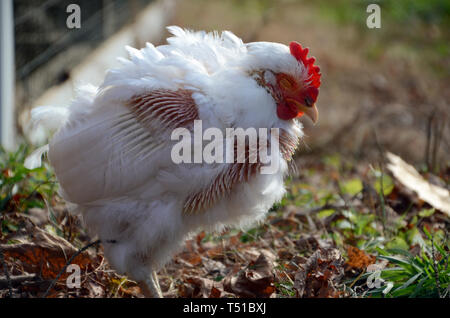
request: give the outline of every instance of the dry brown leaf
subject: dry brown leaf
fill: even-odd
[[[142,291],[139,286],[133,286],[126,288],[125,289],[122,285],[120,288],[120,291],[124,294],[128,296],[137,297],[142,297]]]
[[[202,240],[205,238],[206,234],[203,230],[202,233],[201,231],[198,235],[197,233],[196,239],[196,243],[199,245],[203,244],[202,243]]]
[[[320,248],[325,249],[331,248],[332,246],[332,242],[323,239],[318,236],[310,235],[306,236],[304,236],[300,237],[297,241],[294,242],[299,252],[310,252],[315,251]]]
[[[349,246],[347,250],[348,258],[347,262],[345,264],[348,268],[349,269],[354,269],[359,271],[363,271],[364,270],[370,265],[375,263],[376,259],[376,257],[371,255],[366,254],[365,252],[357,248],[358,247]]]
[[[414,167],[403,161],[400,157],[388,152],[387,157],[390,162],[387,166],[397,180],[406,187],[416,192],[419,198],[426,202],[435,208],[445,213],[450,216],[450,192],[446,189],[436,185],[432,184],[424,179],[417,171]]]
[[[206,251],[206,255],[211,258],[214,259],[222,259],[224,255],[224,250],[222,246],[218,245],[216,246],[211,248]]]
[[[204,298],[219,298],[223,292],[223,288],[220,283],[209,279],[196,276],[197,277],[187,277],[186,282],[190,284],[193,288],[186,289],[187,293],[183,297]]]
[[[344,269],[343,267],[344,261],[341,256],[339,250],[332,248],[327,249],[319,249],[309,258],[305,264],[301,264],[300,269],[295,276],[294,287],[297,291],[299,297],[318,297],[322,298],[327,297],[339,297],[340,293],[337,289],[336,286],[344,275]]]
[[[267,258],[268,262],[272,264],[276,261],[277,257],[273,252],[268,249],[253,247],[254,246],[246,248],[242,251],[246,259],[249,259],[253,261],[256,261],[260,256],[262,254]]]
[[[202,261],[203,267],[209,275],[210,274],[217,274],[223,276],[225,276],[227,272],[228,274],[227,268],[222,262],[216,261],[209,258],[203,258]]]
[[[274,280],[273,269],[273,264],[265,254],[261,253],[256,261],[251,261],[247,268],[239,272],[237,276],[227,276],[224,280],[224,290],[230,292],[242,297],[261,298],[268,298],[275,292],[275,288],[273,285]]]
[[[230,246],[235,246],[233,247],[240,245],[241,242],[240,239],[241,234],[236,234],[238,235],[235,235],[231,237],[230,238],[228,244]]]
[[[43,279],[54,279],[65,265],[66,263],[78,250],[66,240],[62,238],[49,233],[36,227],[28,229],[29,233],[33,233],[33,242],[25,242],[17,244],[5,244],[1,246],[6,258],[13,258],[21,261],[22,265],[27,272],[39,274]],[[86,268],[93,262],[87,250],[74,258],[71,264],[78,264],[83,272]],[[60,279],[65,279],[69,275],[64,272]]]
[[[209,296],[209,298],[220,298],[221,294],[222,294],[221,290],[217,289],[219,288],[213,287],[212,286],[211,292]]]
[[[192,266],[196,266],[201,264],[202,263],[202,259],[199,253],[193,252],[184,252],[178,255],[178,257],[186,263]]]
[[[291,260],[293,258],[294,254],[289,250],[285,248],[283,248],[278,250],[278,258],[282,260]]]

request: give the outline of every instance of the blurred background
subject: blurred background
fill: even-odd
[[[99,84],[106,70],[115,65],[117,56],[125,56],[124,45],[140,47],[147,41],[157,44],[163,43],[167,35],[164,26],[174,24],[197,30],[231,30],[246,41],[273,41],[285,43],[295,40],[311,48],[312,54],[316,56],[323,73],[323,82],[318,104],[321,117],[319,124],[313,128],[305,121],[307,137],[305,143],[309,152],[338,151],[358,158],[372,156],[381,148],[394,150],[409,160],[438,168],[447,163],[450,144],[447,115],[449,108],[449,45],[450,3],[444,0],[418,1],[375,1],[381,8],[381,28],[369,29],[366,24],[368,5],[374,1],[363,0],[337,1],[266,0],[228,1],[195,0],[163,1],[138,0],[76,1],[81,10],[81,28],[69,29],[66,24],[69,13],[65,11],[72,0],[41,0],[37,1],[15,0],[10,2],[12,7],[15,83],[12,117],[4,114],[3,119],[13,118],[14,122],[11,128],[18,136],[34,143],[41,143],[44,137],[42,133],[28,130],[29,110],[38,105],[67,105],[71,99],[75,83],[88,82]],[[3,136],[4,144],[12,140],[7,131]],[[6,80],[12,76],[1,71]],[[12,125],[9,120],[1,126]],[[9,106],[3,105],[4,112]]]
[[[316,56],[323,73],[323,82],[318,103],[321,117],[319,124],[313,128],[305,121],[307,137],[305,141],[309,153],[324,151],[339,151],[359,158],[376,154],[380,148],[390,149],[416,163],[423,163],[435,168],[447,164],[450,141],[447,115],[449,108],[449,58],[450,2],[443,0],[396,1],[392,0],[375,1],[381,9],[381,28],[369,29],[366,24],[368,5],[374,1],[358,0],[343,1],[261,0],[237,1],[194,0],[164,1],[137,0],[77,1],[81,11],[81,28],[70,29],[65,25],[69,14],[66,10],[71,0],[41,0],[37,1],[15,0],[12,2],[15,76],[13,129],[19,137],[39,144],[44,136],[28,130],[29,109],[38,105],[67,105],[70,101],[75,83],[84,82],[100,83],[106,69],[114,66],[116,57],[125,55],[124,45],[140,47],[147,41],[157,44],[163,43],[167,35],[164,26],[174,24],[197,30],[231,30],[246,42],[263,40],[285,43],[295,40],[311,48],[312,54]]]
[[[58,186],[51,169],[45,161],[43,167],[29,170],[24,167],[24,160],[31,151],[46,142],[46,132],[30,126],[30,109],[42,105],[68,106],[79,83],[100,84],[107,69],[117,66],[116,58],[126,56],[125,45],[141,48],[148,41],[156,45],[165,43],[167,24],[197,30],[230,30],[247,42],[255,41],[298,42],[310,49],[322,71],[322,83],[317,104],[320,114],[319,123],[314,126],[304,119],[306,137],[295,157],[299,173],[286,179],[287,195],[270,210],[264,223],[248,230],[232,229],[213,235],[202,232],[187,242],[182,251],[159,275],[166,297],[391,297],[448,297],[450,293],[449,241],[450,223],[450,118],[450,1],[446,0],[245,0],[0,0],[0,123],[1,131],[0,169],[0,251],[5,250],[6,269],[14,278],[9,286],[0,278],[0,297],[41,297],[50,280],[57,280],[67,256],[92,241],[78,218],[71,214],[57,192]],[[58,282],[48,297],[140,297],[140,291],[136,284],[110,270],[102,255],[101,247],[91,247],[96,253],[83,253],[77,262],[83,269],[83,288],[75,291]],[[272,261],[266,261],[259,274],[268,284],[255,286],[239,273],[253,266],[263,253]],[[383,271],[382,278],[394,285],[373,289],[367,287],[368,266],[376,263]],[[377,3],[381,9],[381,28],[367,27],[368,5]],[[80,28],[68,28],[67,19],[75,11],[67,10],[71,3],[80,7]],[[396,153],[401,158],[385,159],[386,151]],[[319,268],[302,267],[308,259],[308,264],[321,264]],[[61,239],[68,249],[61,255]]]

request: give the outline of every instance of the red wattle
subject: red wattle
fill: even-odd
[[[292,109],[292,108],[285,104],[281,104],[277,106],[277,115],[280,119],[285,120],[289,120],[295,118],[299,115],[299,111],[295,109]]]

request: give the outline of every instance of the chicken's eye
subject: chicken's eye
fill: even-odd
[[[309,107],[313,106],[313,102],[311,98],[310,97],[306,97],[304,100],[305,106]]]

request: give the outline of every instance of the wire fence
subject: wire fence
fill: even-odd
[[[38,0],[31,1],[27,0],[14,0],[15,53],[16,81],[22,90],[21,102],[25,103],[37,97],[50,87],[67,79],[71,70],[78,64],[91,52],[104,41],[110,37],[126,24],[133,22],[140,11],[152,2],[152,0]],[[68,6],[73,3],[77,4],[80,8],[81,18],[81,28],[70,29],[66,26],[67,19],[70,14],[67,10]]]

